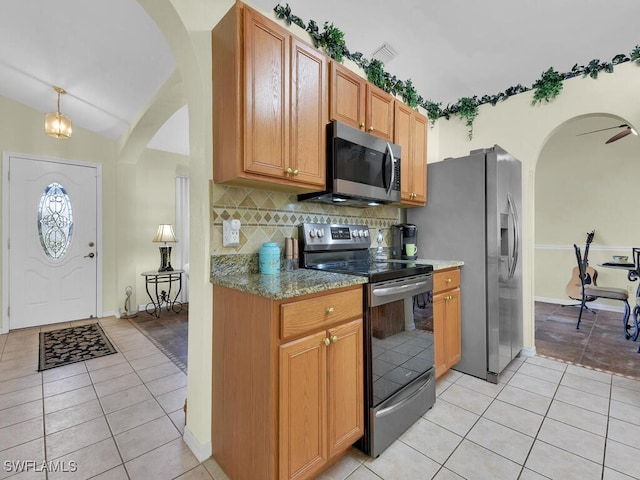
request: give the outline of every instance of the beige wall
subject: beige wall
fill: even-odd
[[[102,165],[103,193],[105,199],[112,199],[116,197],[116,149],[114,143],[90,132],[75,127],[71,141],[59,140],[44,134],[44,114],[0,96],[0,110],[3,114],[0,118],[0,151],[25,154],[41,157],[61,159],[98,164]],[[116,222],[117,214],[114,202],[105,200],[103,204],[103,218],[104,226],[102,243],[100,250],[103,262],[103,307],[105,311],[112,311],[116,306],[115,280],[117,273],[115,266],[116,252],[114,239],[117,235],[118,226]],[[9,266],[0,255],[0,264],[3,270]],[[4,317],[6,313],[0,298],[0,307]],[[7,326],[2,324],[3,329]]]
[[[534,289],[534,279],[541,275],[553,277],[557,275],[555,296],[562,297],[559,286],[568,281],[567,272],[571,261],[561,264],[559,270],[554,256],[547,257],[534,249],[536,236],[535,209],[538,160],[545,147],[559,128],[572,119],[586,115],[599,114],[615,116],[636,127],[640,124],[640,111],[637,107],[640,94],[640,71],[638,65],[628,63],[617,66],[614,74],[601,74],[597,80],[586,78],[575,78],[564,82],[564,90],[553,102],[531,106],[532,92],[527,92],[513,97],[495,106],[483,105],[475,122],[473,139],[469,141],[466,136],[467,131],[463,122],[458,119],[447,121],[439,120],[430,133],[430,141],[437,137],[437,145],[430,143],[429,162],[465,155],[471,150],[498,144],[521,160],[523,165],[523,250],[525,347],[534,348],[534,298],[537,294]],[[572,215],[554,215],[560,223],[570,234],[561,241],[573,243],[575,237],[580,240],[589,227],[585,221]],[[613,198],[598,197],[602,202],[610,204],[611,210],[624,209],[627,204],[617,196]],[[583,187],[567,180],[564,186],[578,195],[584,193]],[[626,164],[625,175],[637,175],[637,165]],[[554,160],[542,160],[542,178],[556,175],[554,171],[545,173],[545,163]],[[611,244],[628,245],[629,240],[617,239]],[[633,210],[628,208],[623,214],[632,219]],[[636,152],[638,137],[626,139],[635,143]],[[544,223],[543,232],[553,230]],[[607,216],[604,210],[598,210],[601,217]],[[605,227],[609,231],[613,231],[613,227]],[[539,195],[551,193],[546,191]],[[593,260],[598,261],[595,254]]]
[[[625,123],[624,119],[598,116],[574,121],[565,125],[551,138],[541,151],[536,172],[535,228],[536,258],[535,297],[543,300],[571,304],[564,291],[576,264],[573,243],[579,245],[583,251],[587,232],[592,230],[596,232],[589,254],[590,265],[598,271],[598,284],[627,288],[630,293],[634,292],[638,282],[629,282],[624,271],[601,267],[597,264],[610,261],[612,255],[627,255],[632,262],[631,249],[639,244],[640,226],[634,219],[634,205],[632,193],[637,187],[639,138],[630,136],[608,145],[603,142],[620,130],[613,130],[591,135],[576,136],[576,132],[584,132]],[[621,302],[599,300],[591,304],[621,309]],[[598,120],[587,124],[586,120]]]

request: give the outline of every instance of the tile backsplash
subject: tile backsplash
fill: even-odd
[[[383,227],[384,247],[390,246],[391,234],[389,227],[400,222],[400,208],[385,206],[367,208],[358,208],[334,206],[326,204],[306,202],[298,202],[295,194],[221,185],[210,182],[210,206],[212,219],[211,251],[212,255],[228,255],[242,253],[256,253],[264,242],[273,241],[282,246],[286,237],[297,238],[298,224],[305,222],[367,224],[372,231],[372,247],[378,246],[375,240],[377,230]],[[242,225],[240,232],[240,247],[222,247],[222,222],[229,219],[239,219]]]

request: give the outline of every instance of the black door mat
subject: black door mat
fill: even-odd
[[[104,356],[116,353],[116,350],[98,323],[82,325],[39,333],[40,342],[38,371],[42,371],[57,367]]]

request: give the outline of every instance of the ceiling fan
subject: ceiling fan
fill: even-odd
[[[577,135],[575,136],[580,136],[599,132],[613,129],[617,129],[624,128],[624,129],[613,136],[606,141],[605,144],[608,144],[616,141],[632,133],[635,135],[638,135],[637,131],[627,124],[622,124],[622,125],[610,127],[605,128],[583,133]]]

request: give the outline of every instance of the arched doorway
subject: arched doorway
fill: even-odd
[[[629,255],[640,230],[633,220],[633,206],[630,202],[637,170],[637,137],[630,136],[608,144],[604,142],[623,129],[600,130],[630,123],[625,119],[617,116],[595,113],[570,119],[558,126],[547,140],[540,152],[535,173],[535,277],[534,282],[536,346],[537,353],[621,373],[627,373],[626,361],[614,358],[616,347],[626,347],[621,328],[621,303],[598,299],[590,304],[599,314],[586,314],[589,324],[576,331],[578,308],[572,307],[559,308],[561,304],[576,304],[567,296],[566,289],[573,277],[576,260],[573,244],[584,247],[587,232],[596,231],[589,253],[589,264],[597,269],[599,284],[628,289],[633,299],[637,285],[627,281],[626,272],[597,266],[611,260],[612,255]],[[602,343],[611,341],[611,351]],[[594,342],[600,342],[598,348],[594,348]]]

